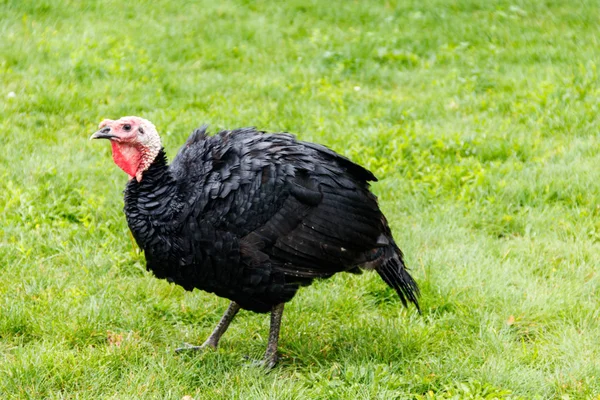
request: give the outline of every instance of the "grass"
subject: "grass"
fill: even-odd
[[[599,125],[600,5],[595,1],[456,0],[362,1],[141,1],[0,0],[0,381],[2,399],[201,398],[275,399],[596,398],[600,395],[600,274],[600,146]],[[228,303],[203,292],[188,293],[145,272],[143,256],[133,248],[121,209],[125,175],[111,163],[109,145],[87,141],[101,119],[138,114],[156,123],[171,158],[193,128],[209,122],[212,130],[252,125],[271,131],[291,131],[303,139],[323,143],[373,170],[381,181],[373,186],[422,291],[423,316],[402,308],[394,293],[374,274],[338,276],[305,289],[286,307],[281,336],[282,363],[269,374],[244,366],[243,355],[260,358],[267,340],[268,316],[242,312],[233,323],[217,352],[179,357],[171,351],[185,342],[202,343]]]

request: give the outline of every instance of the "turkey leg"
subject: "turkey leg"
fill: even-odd
[[[264,359],[262,363],[263,366],[270,369],[274,367],[277,362],[278,358],[277,350],[278,346],[278,341],[282,316],[284,308],[285,303],[282,303],[272,307],[271,314],[270,330],[269,337]]]
[[[207,340],[200,346],[196,346],[186,345],[186,347],[179,348],[175,350],[177,353],[190,350],[195,351],[204,349],[210,347],[216,349],[219,341],[221,337],[228,328],[231,322],[240,309],[240,306],[236,302],[232,301],[219,322]],[[275,346],[278,344],[275,342]]]

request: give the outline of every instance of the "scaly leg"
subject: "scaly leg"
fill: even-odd
[[[282,303],[272,307],[271,313],[270,332],[267,347],[264,358],[262,362],[262,366],[269,369],[273,368],[276,364],[278,359],[277,349],[281,322],[285,303]]]
[[[175,350],[177,353],[190,350],[195,351],[201,350],[210,347],[216,349],[219,341],[221,337],[228,328],[231,322],[237,313],[240,309],[240,307],[236,302],[232,301],[219,322],[207,340],[200,346],[185,345],[186,347],[179,348]]]

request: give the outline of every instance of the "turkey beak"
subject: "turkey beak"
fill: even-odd
[[[90,138],[90,140],[95,139],[107,139],[111,140],[119,137],[111,133],[111,128],[109,127],[105,127],[93,134]]]

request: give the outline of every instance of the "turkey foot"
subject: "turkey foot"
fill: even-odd
[[[208,348],[211,348],[216,349],[216,346],[207,345],[205,344],[198,346],[193,345],[186,343],[184,343],[183,347],[176,348],[175,351],[177,353],[182,353],[190,351],[192,352],[204,350]]]
[[[186,344],[182,347],[175,350],[176,353],[180,353],[190,351],[198,351],[203,350],[209,348],[216,349],[219,341],[221,337],[227,329],[233,319],[240,309],[240,306],[236,303],[232,301],[219,322],[207,340],[200,346],[194,346]]]
[[[285,303],[282,303],[272,307],[271,313],[270,332],[266,351],[263,360],[250,362],[250,366],[259,367],[270,370],[276,365],[279,357],[277,352],[279,335],[283,311]]]

